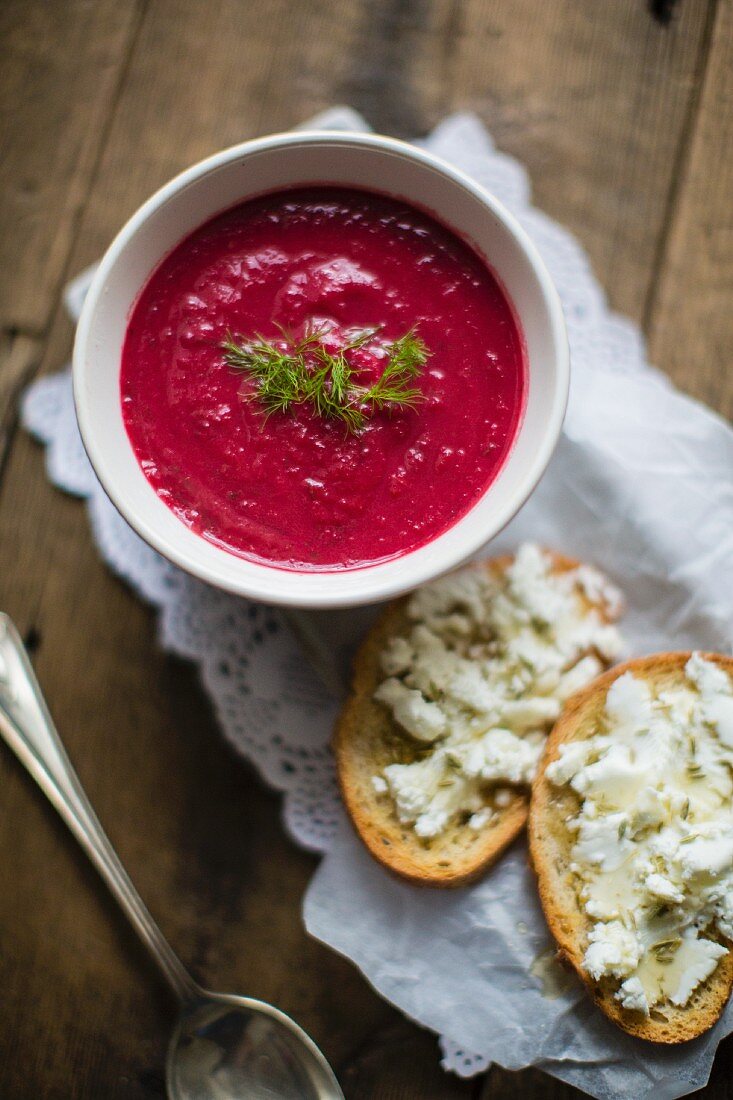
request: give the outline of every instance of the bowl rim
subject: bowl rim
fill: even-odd
[[[154,549],[173,564],[210,585],[233,594],[285,607],[318,609],[345,608],[389,600],[461,565],[503,530],[532,494],[546,469],[560,435],[568,402],[570,375],[570,353],[561,300],[537,248],[514,215],[481,184],[433,153],[402,140],[372,132],[303,129],[270,134],[232,145],[201,160],[172,177],[135,210],[109,244],[90,283],[76,329],[72,361],[73,396],[82,443],[103,490],[127,523]],[[99,446],[83,384],[91,358],[87,353],[92,322],[109,275],[124,249],[159,208],[198,179],[233,161],[272,149],[321,143],[358,146],[399,155],[449,178],[479,201],[508,231],[529,262],[548,313],[548,335],[554,352],[555,378],[551,403],[546,410],[544,432],[534,451],[521,485],[482,529],[440,560],[424,559],[419,567],[373,581],[373,569],[404,562],[424,547],[381,562],[349,570],[289,570],[247,558],[248,567],[255,567],[256,578],[248,575],[241,580],[221,577],[216,568],[192,559],[185,549],[158,532],[153,524],[130,508],[109,470],[103,446]],[[333,579],[333,589],[328,593],[303,591],[303,579],[310,576]],[[472,507],[450,527],[459,527],[491,489],[493,481]],[[292,591],[287,594],[282,590],[285,575],[293,578]],[[280,583],[273,587],[268,579],[275,573]],[[337,585],[340,578],[350,579],[343,590]],[[222,547],[218,549],[229,558],[238,556]],[[440,534],[424,545],[433,546]]]

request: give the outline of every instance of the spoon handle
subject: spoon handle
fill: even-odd
[[[17,630],[8,616],[0,612],[0,734],[41,788],[92,861],[161,969],[179,999],[188,1002],[198,999],[204,993],[185,969],[155,923],[134,887],[104,832],[87,798],[55,728],[30,662]]]

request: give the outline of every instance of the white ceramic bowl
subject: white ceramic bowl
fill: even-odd
[[[209,583],[238,594],[292,607],[344,607],[386,599],[412,588],[461,563],[499,532],[523,504],[543,474],[561,430],[569,383],[568,347],[559,299],[537,251],[513,217],[484,189],[438,158],[399,141],[380,136],[326,132],[298,132],[260,138],[220,152],[185,171],[159,190],[133,215],[108,248],[90,287],[77,329],[73,362],[74,392],[79,425],[86,450],[105,491],[128,522],[153,547],[183,569]],[[131,308],[152,271],[175,245],[206,220],[238,202],[267,191],[315,183],[356,186],[385,192],[431,211],[479,252],[496,274],[514,304],[526,343],[529,376],[526,410],[515,444],[501,472],[474,507],[448,531],[416,550],[395,559],[359,569],[334,572],[292,572],[249,561],[213,545],[187,528],[157,496],[138,464],[123,423],[119,380],[122,345]]]

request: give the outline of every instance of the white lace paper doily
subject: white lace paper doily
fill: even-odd
[[[36,382],[25,397],[24,425],[45,444],[49,476],[55,485],[87,500],[95,539],[107,564],[157,609],[161,646],[197,664],[225,735],[284,796],[284,817],[289,834],[306,849],[327,854],[305,901],[308,929],[352,959],[382,993],[418,1021],[441,1033],[445,1067],[468,1077],[495,1061],[514,1066],[536,1064],[598,1096],[678,1096],[705,1083],[717,1041],[729,1028],[722,1023],[704,1046],[688,1044],[676,1059],[656,1059],[598,1027],[576,991],[550,1012],[539,996],[533,1013],[553,1016],[541,1040],[526,1042],[520,1026],[497,1045],[491,1027],[477,1027],[480,1014],[455,992],[455,974],[430,984],[430,1004],[416,996],[414,979],[422,956],[434,958],[437,914],[452,905],[479,929],[492,885],[434,902],[423,926],[419,913],[427,895],[390,881],[362,855],[344,824],[328,743],[337,700],[309,670],[283,613],[209,588],[167,563],[133,533],[106,498],[86,459],[77,430],[68,371]],[[638,327],[611,313],[575,238],[531,206],[527,174],[517,162],[497,151],[478,119],[461,113],[445,120],[423,144],[477,179],[510,208],[536,242],[560,293],[567,321],[574,371],[566,431],[550,470],[539,490],[498,543],[533,536],[597,561],[625,581],[632,608],[626,633],[638,653],[672,644],[730,648],[733,592],[721,599],[720,585],[709,580],[709,566],[733,572],[731,537],[714,537],[733,512],[733,499],[721,480],[733,461],[733,438],[713,415],[678,395],[647,363]],[[512,853],[490,879],[499,894],[506,879],[509,908],[521,903],[531,915],[530,937],[542,942],[546,932],[527,887],[521,850]],[[310,616],[301,622],[317,657],[338,642],[348,649],[361,631],[362,616]],[[396,903],[417,930],[408,952],[394,959],[377,934]],[[662,509],[654,476],[671,473],[678,462],[676,519]],[[349,109],[335,109],[310,123],[323,128],[365,130],[365,122]],[[364,933],[357,944],[345,936],[343,917],[361,889]],[[87,271],[67,288],[66,303],[76,319],[91,275]],[[664,470],[654,468],[665,415],[681,437],[664,452]],[[694,476],[706,460],[705,484],[722,484],[717,499],[702,499]],[[643,412],[651,404],[660,416],[656,436]],[[641,469],[650,487],[646,501],[636,502]],[[507,952],[513,951],[510,934],[492,930]],[[688,560],[675,560],[675,549],[684,540],[689,546]],[[452,934],[466,947],[466,928],[459,922]],[[597,415],[623,404],[623,417]],[[515,960],[515,974],[526,980],[526,967]],[[465,950],[458,967],[476,965]],[[484,976],[501,981],[500,969]],[[477,989],[479,1010],[485,996]]]

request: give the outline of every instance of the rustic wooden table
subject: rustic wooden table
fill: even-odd
[[[100,563],[82,506],[48,486],[40,450],[17,427],[17,398],[31,376],[58,368],[68,358],[72,333],[59,299],[64,283],[100,254],[119,225],[152,190],[188,163],[247,136],[287,128],[334,102],[350,103],[386,134],[418,135],[459,106],[477,111],[502,149],[518,156],[531,171],[537,203],[583,241],[614,306],[643,324],[653,360],[683,388],[730,416],[733,406],[733,0],[297,0],[4,0],[0,6],[2,129],[0,246],[0,602],[25,632],[50,703],[89,794],[130,872],[183,958],[214,988],[235,988],[273,1001],[302,1021],[338,1069],[348,1098],[567,1097],[580,1094],[541,1075],[492,1070],[484,1081],[460,1082],[441,1073],[435,1041],[382,1002],[350,965],[305,937],[298,906],[315,862],[283,837],[277,799],[224,744],[192,669],[160,653],[152,614]],[[61,825],[8,753],[0,751],[0,1036],[0,1095],[4,1100],[162,1097],[163,1058],[173,1008],[145,955]],[[733,1044],[724,1042],[705,1096],[728,1097]]]

